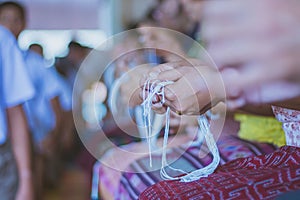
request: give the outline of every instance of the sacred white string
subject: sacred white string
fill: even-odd
[[[209,127],[209,123],[205,115],[198,116],[198,124],[200,129],[198,132],[198,136],[197,140],[195,144],[201,144],[203,139],[203,134],[207,144],[207,145],[213,156],[213,161],[207,166],[201,169],[196,170],[189,173],[183,170],[174,168],[170,166],[167,162],[166,153],[168,139],[169,129],[170,113],[170,109],[168,106],[166,114],[166,121],[164,137],[163,145],[162,160],[162,164],[160,172],[162,178],[168,180],[179,180],[182,182],[190,182],[207,176],[214,172],[218,165],[220,161],[220,157],[218,149],[215,141]],[[160,103],[164,104],[165,100],[164,91],[164,87],[173,83],[172,81],[157,82],[157,80],[151,83],[150,79],[145,82],[143,90],[143,102],[142,104],[144,112],[143,114],[145,125],[148,129],[146,136],[149,146],[150,167],[152,167],[152,158],[151,153],[152,151],[150,142],[151,132],[151,109],[153,102],[153,98],[158,95],[161,99]],[[180,172],[187,175],[179,177],[173,177],[168,174],[165,169],[167,167],[172,170]],[[148,95],[146,99],[146,91]]]
[[[164,87],[169,84],[174,83],[171,81],[169,81],[158,83],[158,81],[155,81],[151,83],[151,80],[149,80],[144,84],[143,91],[143,100],[144,100],[142,104],[143,108],[143,115],[146,128],[147,126],[146,136],[148,144],[149,152],[150,163],[150,167],[152,167],[152,153],[151,137],[153,137],[152,131],[152,127],[151,118],[152,118],[151,113],[151,109],[153,101],[153,99],[156,95],[160,95],[164,93]],[[161,101],[161,103],[164,103],[164,96]],[[146,99],[146,90],[148,91],[148,95]]]

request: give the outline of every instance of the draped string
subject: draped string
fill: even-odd
[[[169,131],[170,115],[170,109],[171,108],[167,107],[166,116],[166,122],[165,126],[163,143],[162,158],[162,164],[160,172],[161,177],[166,180],[179,180],[182,182],[189,182],[197,180],[203,177],[206,177],[214,172],[218,165],[220,161],[220,157],[218,149],[216,143],[210,130],[209,123],[206,115],[200,115],[198,118],[198,122],[199,128],[197,141],[191,144],[196,145],[201,145],[203,138],[205,138],[207,145],[213,156],[213,161],[208,165],[203,168],[189,172],[179,169],[174,168],[169,165],[167,161],[166,155]],[[151,109],[153,102],[154,97],[161,97],[160,103],[163,104],[165,103],[165,96],[164,87],[173,83],[172,81],[168,81],[160,82],[156,80],[152,82],[150,79],[145,82],[143,90],[143,104],[142,102],[143,110],[143,114],[145,125],[148,129],[146,134],[148,145],[149,151],[150,167],[152,167],[152,158],[151,153],[152,151],[150,141],[150,137],[153,137],[151,130]],[[171,170],[179,172],[186,175],[179,177],[172,177],[167,173],[166,168],[168,168]],[[147,98],[146,97],[146,92],[148,93]]]
[[[156,96],[160,95],[163,97],[161,101],[162,105],[165,101],[164,96],[164,88],[165,86],[173,83],[172,81],[161,82],[155,81],[151,83],[151,80],[149,80],[144,84],[143,93],[143,104],[142,102],[143,110],[143,114],[145,126],[147,130],[146,133],[146,139],[148,144],[149,154],[150,163],[150,167],[152,167],[152,152],[151,137],[155,137],[152,134],[152,128],[151,117],[152,119],[151,112],[151,108],[153,104],[153,100]],[[148,93],[147,99],[146,96],[146,90]]]

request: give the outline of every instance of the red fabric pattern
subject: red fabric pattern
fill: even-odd
[[[288,146],[285,146],[272,153],[260,156],[237,159],[219,167],[215,173],[206,178],[203,178],[197,181],[186,183],[175,181],[162,181],[146,189],[140,196],[140,200],[145,200],[158,199],[163,200],[176,199],[178,200],[197,199],[273,199],[279,195],[286,192],[300,189],[300,148]]]

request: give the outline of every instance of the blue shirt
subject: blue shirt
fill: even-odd
[[[60,92],[59,88],[59,84],[56,77],[56,74],[46,68],[46,63],[42,56],[39,55],[34,52],[29,50],[24,52],[23,53],[26,65],[30,78],[33,83],[34,87],[36,91],[36,94],[30,101],[26,102],[24,106],[26,113],[30,129],[34,139],[37,143],[44,139],[47,134],[51,132],[55,125],[55,117],[54,112],[51,105],[51,99],[52,99],[58,96]]]
[[[35,92],[32,84],[27,72],[22,54],[18,47],[17,42],[15,38],[10,31],[9,31],[4,27],[0,25],[0,144],[3,144],[6,140],[8,132],[7,127],[6,108],[13,107],[19,105],[32,98]]]
[[[56,71],[55,67],[50,67],[46,69],[49,71],[53,74],[52,78],[55,78],[55,82],[56,80],[58,84],[59,98],[60,104],[63,110],[66,111],[70,111],[72,108],[72,88],[66,80]]]
[[[33,135],[34,141],[38,143],[42,141],[48,133],[50,133],[54,128],[56,119],[54,113],[51,103],[51,100],[56,97],[60,97],[59,98],[60,103],[63,110],[67,111],[71,110],[72,106],[72,91],[70,86],[61,78],[57,72],[54,67],[47,67],[44,58],[34,52],[30,51],[25,51],[23,54],[27,67],[30,77],[33,82],[35,89],[37,92],[33,99],[25,103],[25,109],[27,116],[31,132]]]

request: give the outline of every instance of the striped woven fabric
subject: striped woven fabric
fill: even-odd
[[[137,199],[140,194],[147,188],[156,183],[162,181],[160,176],[159,169],[153,171],[149,166],[149,157],[145,157],[134,160],[126,169],[127,172],[123,172],[118,181],[114,177],[117,172],[113,169],[107,170],[104,171],[101,167],[98,173],[100,181],[100,187],[105,185],[105,196],[109,196],[113,199]],[[219,140],[217,144],[221,155],[221,165],[227,162],[238,158],[242,158],[274,152],[277,148],[270,144],[252,142],[240,139],[238,137],[229,135]],[[177,160],[170,165],[173,167],[190,171],[201,168],[209,164],[212,160],[212,156],[204,143],[200,150],[199,146],[186,148],[186,144],[172,149],[167,153],[168,161]],[[161,162],[161,155],[153,155],[153,166],[160,166]],[[176,176],[180,174],[174,174],[170,171],[170,175]],[[118,184],[110,184],[110,182],[118,182]]]
[[[187,183],[176,181],[162,181],[148,188],[140,195],[139,199],[144,200],[160,199],[161,200],[170,200],[174,199],[178,200],[182,199],[186,200],[193,199],[273,199],[284,193],[300,189],[300,148],[289,146],[285,146],[272,153],[264,155],[237,159],[219,167],[216,172],[205,178],[193,182]]]

